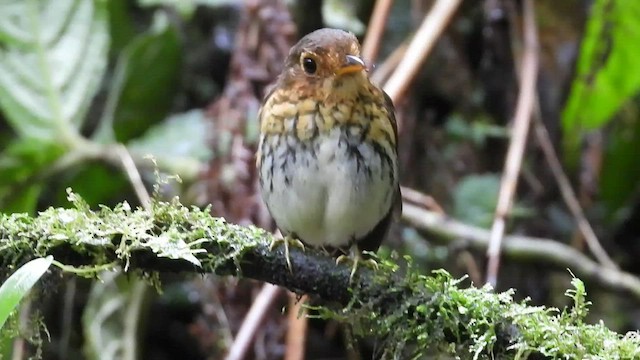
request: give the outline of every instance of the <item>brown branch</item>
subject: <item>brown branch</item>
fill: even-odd
[[[578,276],[586,280],[593,281],[611,289],[624,291],[632,294],[636,301],[640,301],[640,279],[633,274],[602,266],[571,246],[567,245],[551,239],[513,235],[506,235],[502,247],[503,255],[513,259],[525,260],[537,263],[545,263],[568,269]],[[445,216],[408,203],[403,203],[403,219],[419,230],[425,231],[435,236],[442,241],[451,242],[462,240],[467,242],[470,247],[478,249],[486,249],[490,242],[490,232],[484,229],[465,224]]]
[[[383,63],[375,67],[375,71],[371,74],[371,81],[376,84],[381,84],[386,81],[391,75],[405,55],[408,45],[406,41],[395,48],[389,56],[385,59]]]
[[[401,189],[401,195],[403,200],[418,205],[422,206],[426,208],[434,211],[441,214],[445,214],[444,210],[432,196],[423,193],[414,189],[402,186]]]
[[[368,63],[375,63],[386,22],[393,0],[377,0],[368,24],[367,31],[362,47],[362,58]]]
[[[307,333],[308,321],[306,308],[302,305],[307,301],[308,297],[306,295],[299,298],[293,293],[289,293],[288,322],[288,326],[286,340],[286,348],[285,360],[301,360],[305,358],[305,345],[307,337]]]
[[[120,158],[122,170],[126,175],[131,185],[134,190],[139,202],[148,210],[151,203],[151,198],[145,186],[138,168],[134,160],[125,145],[121,144],[114,145],[117,153]]]
[[[622,343],[609,352],[613,358],[630,358],[621,354],[639,341],[635,338],[622,338],[601,325],[586,325],[580,315],[572,322],[573,315],[559,314],[513,302],[508,294],[496,294],[486,289],[473,288],[461,289],[460,282],[441,272],[433,276],[422,276],[413,268],[397,271],[396,260],[388,259],[379,262],[379,271],[361,267],[351,282],[349,264],[336,265],[335,259],[315,249],[291,249],[292,272],[287,265],[282,247],[270,250],[272,235],[260,229],[229,224],[222,219],[211,217],[208,209],[186,208],[175,200],[169,203],[154,201],[150,211],[139,208],[134,210],[125,204],[93,211],[77,195],[70,193],[75,209],[50,208],[34,218],[24,214],[0,215],[0,272],[4,273],[35,257],[52,255],[65,271],[82,273],[100,272],[107,266],[120,266],[129,271],[165,272],[174,271],[202,272],[240,276],[268,282],[327,301],[331,307],[322,307],[323,315],[339,318],[354,325],[359,334],[375,337],[383,342],[382,357],[401,357],[407,351],[415,357],[424,356],[427,350],[446,344],[449,350],[454,343],[457,354],[469,354],[471,350],[482,357],[502,358],[514,356],[518,349],[525,349],[527,355],[544,348],[547,355],[556,358],[572,357],[573,347],[559,349],[557,340],[574,342],[584,356],[581,340]],[[606,282],[629,284],[637,278],[596,265],[590,266],[586,259],[578,270]],[[548,337],[539,336],[539,321],[545,322]],[[526,253],[538,251],[543,240],[537,240]],[[560,244],[549,241],[556,249],[550,255],[567,249]],[[493,334],[490,344],[481,339],[488,330]],[[407,204],[405,210],[406,216],[418,207]],[[419,208],[418,218],[424,220],[426,212]],[[505,249],[509,251],[517,239],[511,239]],[[535,326],[529,321],[523,321],[523,317],[534,320]],[[617,282],[609,280],[614,275],[618,276]],[[85,266],[74,270],[70,266]],[[634,296],[640,297],[637,289]]]
[[[251,344],[255,335],[268,310],[282,290],[278,287],[267,283],[262,288],[252,305],[242,324],[240,329],[227,355],[226,360],[243,360]]]
[[[420,27],[415,34],[403,58],[395,71],[385,85],[384,89],[392,99],[394,103],[398,104],[405,94],[413,80],[416,76],[420,67],[424,62],[442,32],[449,22],[455,11],[461,3],[461,0],[437,0],[429,12],[425,17]]]
[[[508,150],[493,224],[491,230],[491,239],[487,252],[488,260],[486,281],[495,287],[499,270],[500,254],[505,228],[506,219],[511,208],[521,166],[528,134],[535,96],[538,67],[538,42],[533,5],[531,0],[524,0],[523,4],[524,22],[524,52],[522,62],[521,88],[518,98],[511,139]]]
[[[564,201],[572,214],[577,224],[578,229],[584,238],[590,251],[601,264],[607,267],[614,269],[618,268],[617,264],[612,260],[600,243],[593,229],[587,219],[568,178],[563,169],[560,161],[555,151],[547,130],[540,116],[539,104],[536,98],[536,108],[534,114],[534,127],[536,139],[541,148],[547,162],[557,183]]]

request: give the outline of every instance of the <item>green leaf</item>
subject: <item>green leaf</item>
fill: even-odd
[[[8,194],[4,194],[0,193],[0,211],[7,213],[28,213],[32,214],[36,212],[38,202],[43,186],[40,184],[27,184],[14,187]],[[1,192],[6,189],[0,189]]]
[[[154,27],[146,33],[140,35],[126,46],[118,60],[111,85],[104,113],[96,137],[102,141],[112,141],[125,142],[140,135],[153,124],[165,118],[170,110],[176,89],[181,62],[180,42],[175,28],[167,24],[165,18],[158,18]]]
[[[139,5],[144,7],[157,6],[172,6],[185,18],[191,17],[195,11],[197,6],[204,6],[213,7],[238,4],[236,0],[138,0]]]
[[[146,296],[149,292],[147,283],[140,278],[127,276],[120,272],[107,271],[102,273],[99,281],[94,282],[88,295],[87,303],[82,316],[82,328],[85,341],[83,349],[85,358],[90,359],[110,360],[135,358],[132,354],[136,352],[138,345],[137,339],[139,328],[148,310],[143,304]]]
[[[196,177],[202,167],[211,157],[207,134],[210,133],[204,113],[200,110],[193,110],[185,113],[173,115],[163,122],[149,129],[142,137],[131,142],[128,147],[131,152],[140,155],[152,155],[164,169],[172,169],[168,172],[179,174],[184,180]]]
[[[634,201],[634,196],[640,188],[640,166],[638,166],[638,145],[640,141],[640,113],[637,105],[624,106],[630,111],[623,111],[619,120],[614,125],[606,143],[599,184],[601,197],[609,215],[613,215],[627,205]]]
[[[47,1],[25,0],[21,1],[3,1],[0,5],[0,88],[0,106],[9,123],[20,136],[51,140],[58,139],[68,140],[74,136],[82,121],[104,74],[109,43],[106,0],[53,0]]]
[[[483,175],[471,175],[467,176],[458,183],[453,193],[454,199],[454,203],[453,212],[454,216],[462,221],[478,226],[486,228],[490,226],[494,216],[498,195],[500,183],[500,178],[495,174],[487,174]]]
[[[21,300],[29,291],[48,269],[54,259],[51,255],[47,257],[35,259],[25,264],[21,267],[4,282],[0,288],[0,328],[2,328],[7,319],[17,306]]]
[[[337,0],[327,0],[323,2],[322,13],[323,18],[328,26],[331,27],[347,30],[359,35],[363,34],[366,28],[365,24],[357,17],[357,3]]]
[[[9,182],[22,182],[27,180],[37,171],[49,164],[63,154],[64,150],[59,143],[22,139],[18,139],[9,143],[5,150],[0,155],[0,184],[5,184]]]
[[[31,139],[22,138],[9,143],[5,149],[0,155],[0,210],[4,212],[23,212],[34,213],[42,185],[36,178],[45,168],[61,156],[64,151],[61,144]]]
[[[482,175],[469,175],[462,179],[457,185],[453,193],[454,203],[453,212],[454,216],[462,221],[484,228],[489,228],[493,221],[497,204],[501,180],[498,174],[489,173]],[[535,214],[533,210],[515,202],[511,208],[509,216],[512,219],[516,218],[529,217]]]
[[[97,162],[91,163],[83,163],[67,169],[61,174],[47,184],[47,191],[51,196],[47,199],[49,205],[63,207],[68,205],[67,192],[64,190],[71,187],[76,193],[81,194],[84,200],[92,206],[104,205],[110,206],[135,196],[131,192],[131,186],[124,174],[110,166]]]
[[[576,155],[579,149],[581,130],[595,129],[605,125],[628,99],[640,90],[640,64],[637,60],[637,50],[632,44],[640,44],[640,2],[635,0],[618,1],[608,0],[597,0],[594,4],[587,24],[585,36],[582,43],[576,71],[576,76],[562,116],[565,138],[565,147],[571,163],[575,163]]]
[[[133,7],[130,1],[126,0],[109,0],[108,3],[110,38],[111,38],[110,55],[111,59],[115,59],[116,55],[120,53],[124,48],[136,34],[132,17],[131,10]]]
[[[504,138],[508,138],[509,134],[508,130],[504,127],[492,124],[486,116],[476,116],[472,121],[468,121],[458,114],[452,114],[447,120],[445,124],[445,129],[448,135],[455,139],[474,142],[473,143],[478,146],[484,146],[487,140],[488,139],[493,137]]]

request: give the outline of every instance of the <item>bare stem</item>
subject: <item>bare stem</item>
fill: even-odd
[[[385,85],[384,89],[395,103],[399,103],[409,87],[412,81],[416,76],[421,65],[422,65],[444,29],[448,24],[455,11],[461,3],[461,0],[437,0],[429,12],[425,17],[420,27],[415,34],[408,48],[404,57],[390,78]]]
[[[271,284],[265,283],[260,292],[256,298],[244,320],[234,342],[231,347],[225,360],[239,360],[244,359],[246,353],[254,337],[254,336],[266,313],[266,309],[268,309],[276,298],[280,291],[279,287]]]
[[[362,48],[362,56],[364,60],[371,63],[374,64],[379,50],[381,39],[391,6],[393,4],[393,0],[377,0],[367,28],[367,33],[364,40]]]
[[[537,107],[534,118],[534,125],[535,135],[547,162],[557,183],[564,201],[575,219],[579,230],[585,240],[590,251],[601,264],[610,268],[617,269],[618,267],[609,256],[600,243],[593,229],[587,219],[567,176],[563,171],[561,163],[556,154],[551,141],[547,130],[540,118],[540,114],[539,107]]]
[[[567,268],[583,279],[596,282],[608,288],[626,291],[633,295],[636,301],[640,301],[640,279],[633,274],[610,268],[601,265],[576,249],[553,239],[542,238],[514,235],[506,235],[502,250],[505,256],[515,259],[532,261],[538,264],[542,263],[554,265],[561,269]],[[465,242],[469,247],[477,249],[486,249],[490,242],[490,231],[466,224],[438,213],[431,211],[406,202],[403,205],[403,219],[417,229],[428,232],[442,241],[450,242],[459,241]]]
[[[533,4],[531,0],[525,0],[523,3],[524,51],[522,59],[521,82],[520,92],[518,98],[511,139],[506,158],[494,220],[491,231],[490,243],[487,251],[488,259],[486,282],[495,287],[499,270],[500,260],[500,254],[507,216],[510,211],[519,175],[531,120],[535,96],[538,67],[538,43]]]

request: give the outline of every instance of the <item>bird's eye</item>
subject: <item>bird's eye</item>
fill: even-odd
[[[317,69],[317,65],[315,61],[315,60],[310,57],[304,57],[302,60],[302,66],[304,70],[307,74],[313,74],[315,73]]]

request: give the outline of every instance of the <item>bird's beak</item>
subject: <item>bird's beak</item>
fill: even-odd
[[[364,61],[360,58],[356,56],[352,55],[346,55],[345,63],[336,71],[336,74],[340,76],[357,72],[362,70],[366,68]]]

